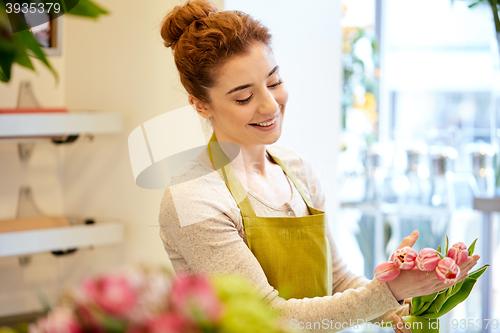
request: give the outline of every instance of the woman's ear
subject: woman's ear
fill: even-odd
[[[189,95],[188,99],[189,103],[193,106],[197,113],[204,118],[208,119],[212,117],[212,113],[208,103],[202,101],[192,95]]]

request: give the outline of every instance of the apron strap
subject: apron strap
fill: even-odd
[[[271,153],[268,148],[267,151],[273,158],[282,168],[286,174],[292,181],[310,210],[313,206],[308,195],[306,195],[305,190],[304,192],[303,188],[296,178],[294,174],[290,171],[288,167],[283,161],[272,154]],[[310,211],[312,215],[314,213]]]
[[[228,158],[221,148],[214,133],[213,134],[208,145],[208,152],[210,159],[214,165],[214,168],[218,171],[239,207],[243,217],[257,217],[257,216],[248,198],[247,193],[239,180],[235,174]]]

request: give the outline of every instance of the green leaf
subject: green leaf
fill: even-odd
[[[447,234],[446,236],[445,251],[443,255],[446,256],[448,255],[449,245],[449,240]]]
[[[67,13],[68,14],[87,17],[94,18],[96,18],[100,16],[100,15],[109,14],[109,12],[95,3],[89,0],[79,0],[78,4]]]
[[[484,272],[484,271],[491,265],[487,264],[473,272],[469,274],[468,278],[476,279],[477,280]]]
[[[127,327],[127,324],[125,320],[123,320],[113,317],[105,315],[101,317],[103,326],[105,332],[113,333],[117,332],[115,333],[125,332]]]
[[[415,315],[420,314],[427,310],[432,303],[438,295],[440,293],[436,292],[435,293],[428,295],[417,297],[412,298],[411,315]],[[418,299],[417,300],[414,305],[414,299]]]
[[[34,67],[26,51],[25,45],[22,43],[16,43],[16,49],[14,61],[20,65],[29,69],[34,70]]]
[[[411,301],[411,309],[410,314],[415,314],[413,313],[419,310],[420,310],[422,302],[422,297],[424,296],[419,296],[421,297],[413,297]]]
[[[447,298],[447,294],[446,289],[445,290],[439,293],[439,294],[433,303],[432,302],[433,305],[429,310],[428,312],[434,313],[438,313],[445,302]]]
[[[8,79],[7,77],[3,72],[1,68],[0,69],[0,81],[4,82],[8,82],[9,81],[9,77]]]
[[[452,286],[447,289],[446,290],[446,297],[448,298],[450,297],[452,292],[453,292],[453,287],[455,286]]]
[[[29,323],[23,322],[22,323],[18,323],[15,328],[16,332],[19,333],[29,333]]]
[[[458,292],[447,300],[442,306],[438,312],[430,313],[425,313],[420,316],[425,318],[432,319],[438,318],[444,315],[453,309],[457,305],[465,300],[470,294],[474,285],[479,277],[485,272],[489,265],[485,265],[473,273],[467,278],[463,281],[462,286]]]
[[[8,52],[10,53],[15,51],[15,45],[12,39],[12,35],[8,31],[4,30],[2,30],[0,25],[0,54],[3,52]]]
[[[0,81],[5,82],[10,82],[12,63],[17,63],[32,70],[35,69],[31,60],[30,56],[38,59],[51,71],[55,78],[57,83],[59,79],[58,75],[47,58],[42,48],[38,43],[24,22],[16,20],[15,24],[19,31],[13,34],[10,27],[10,23],[9,19],[5,13],[5,6],[3,1],[0,1]],[[63,12],[65,8],[70,9],[67,13],[68,14],[92,18],[96,18],[101,15],[110,13],[107,10],[90,0],[56,0],[52,1],[46,0],[40,0],[41,3],[52,3],[56,2],[61,4]]]
[[[465,280],[465,279],[461,281],[450,288],[451,290],[451,294],[450,292],[449,297],[451,297],[457,293],[461,288]]]
[[[16,42],[19,43],[23,43],[25,47],[26,48],[32,51],[34,56],[44,63],[46,66],[50,67],[50,64],[39,44],[36,39],[30,31],[26,30],[19,32],[15,34]]]
[[[489,3],[492,10],[494,20],[495,28],[496,32],[499,33],[500,31],[500,20],[498,10],[498,4],[497,0],[489,0]]]
[[[0,71],[1,69],[3,75],[2,77],[2,81],[7,82],[10,80],[11,73],[12,63],[14,60],[14,56],[15,56],[14,52],[10,53],[6,53],[2,52],[0,54]]]
[[[434,306],[434,303],[432,302],[427,302],[429,303],[424,303],[424,306],[415,313],[411,313],[411,315],[419,316],[420,315],[427,311],[433,304]]]
[[[14,60],[15,62],[24,67],[28,68],[32,70],[36,70],[35,69],[27,53],[25,52],[21,52],[23,53],[16,53],[16,56]]]
[[[479,0],[474,3],[468,6],[470,8],[474,7],[474,6],[478,5],[478,4],[483,2],[483,0]]]
[[[437,250],[436,250],[440,255],[441,253],[441,246],[438,246]],[[442,258],[442,255],[441,256]]]
[[[436,292],[435,293],[424,296],[421,296],[422,300],[422,302],[426,302],[425,303],[434,301],[438,295],[440,293]]]
[[[58,74],[51,65],[40,46],[35,38],[29,30],[25,30],[19,32],[15,34],[15,37],[18,38],[19,42],[24,43],[27,49],[33,52],[34,57],[38,59],[51,71],[55,78],[57,83],[59,80]]]
[[[471,256],[473,255],[475,249],[475,245],[478,239],[477,237],[469,247],[468,250],[468,255]]]

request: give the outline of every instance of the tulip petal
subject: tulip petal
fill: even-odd
[[[460,269],[454,260],[450,257],[446,257],[441,260],[438,264],[437,268],[435,269],[436,275],[440,281],[446,284],[453,283],[459,278],[460,274]]]
[[[399,268],[403,270],[409,270],[413,269],[416,265],[416,257],[419,255],[410,247],[407,246],[397,250],[396,251],[391,257],[392,262]]]
[[[375,278],[380,281],[382,282],[386,282],[394,280],[400,273],[400,269],[392,262],[387,262],[380,264],[375,270]]]

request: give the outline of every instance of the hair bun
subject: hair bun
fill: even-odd
[[[161,35],[164,40],[165,47],[173,47],[188,27],[194,22],[207,16],[213,12],[218,12],[218,9],[210,1],[204,0],[190,0],[185,4],[180,6],[176,6],[172,11],[168,13],[164,19],[161,30]]]

